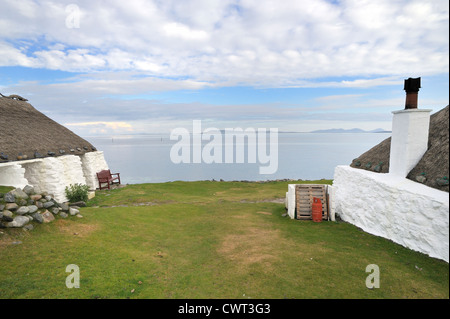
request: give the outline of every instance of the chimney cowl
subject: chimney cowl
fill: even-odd
[[[417,109],[418,107],[418,94],[419,90],[421,87],[421,79],[420,77],[418,78],[409,78],[404,81],[404,89],[406,92],[406,96],[405,109]]]

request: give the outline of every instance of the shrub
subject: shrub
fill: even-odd
[[[73,184],[75,185],[70,184],[70,186],[66,187],[65,190],[66,197],[68,198],[70,202],[85,201],[89,200],[88,199],[88,194],[89,188],[87,185],[79,184]]]

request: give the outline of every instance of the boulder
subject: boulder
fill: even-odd
[[[29,196],[21,189],[20,188],[16,188],[15,190],[10,191],[10,193],[11,193],[17,198],[28,199]]]
[[[69,213],[72,217],[73,216],[79,213],[79,210],[71,207],[69,209]]]
[[[30,215],[31,214],[37,212],[38,208],[36,205],[30,205],[28,206],[29,210]]]
[[[48,201],[44,203],[43,206],[45,208],[49,208],[55,205],[56,204],[52,201]]]
[[[33,219],[34,220],[39,223],[43,223],[43,219],[42,215],[38,212],[35,213],[31,215]]]
[[[35,195],[31,195],[30,198],[35,201],[37,201],[41,199],[42,197],[42,195],[37,194]]]
[[[29,221],[29,219],[27,217],[23,216],[17,216],[12,220],[14,221],[6,223],[6,226],[9,227],[22,227],[28,223]]]
[[[15,211],[20,207],[15,203],[8,203],[7,205],[6,203],[5,209],[11,211]]]
[[[34,192],[34,187],[30,185],[26,185],[23,189],[23,192],[27,194],[28,195],[30,195],[34,194],[35,190]]]
[[[4,201],[7,203],[15,203],[15,195],[11,192],[9,192],[4,195]]]
[[[52,213],[50,213],[47,209],[45,212],[41,214],[43,219],[43,220],[44,223],[48,223],[54,220],[55,220],[55,218]]]
[[[23,215],[29,213],[30,210],[29,209],[27,206],[23,206],[19,207],[16,211],[16,214],[19,215]]]

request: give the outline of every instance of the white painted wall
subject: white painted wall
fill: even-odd
[[[24,176],[25,169],[20,165],[13,162],[8,162],[6,163],[0,163],[0,185],[5,186],[12,186],[18,188],[22,188],[28,184],[28,182]]]
[[[411,170],[416,166],[427,150],[428,146],[428,140],[430,117],[431,110],[421,109],[408,109],[408,110],[393,111],[392,132],[390,154],[389,173],[397,175],[401,177],[406,177]]]
[[[393,174],[382,174],[360,169],[356,169],[349,166],[336,166],[334,178],[336,213],[345,221],[355,225],[369,233],[389,239],[403,246],[449,262],[449,194]]]
[[[27,185],[31,185],[39,188],[41,192],[47,192],[53,195],[58,202],[63,202],[67,201],[65,194],[65,188],[71,184],[87,184],[93,191],[98,187],[98,183],[96,173],[103,169],[109,169],[104,157],[103,152],[98,151],[96,152],[89,152],[82,156],[71,155],[67,155],[56,157],[52,157],[14,162],[0,163],[0,185],[19,187],[22,188]]]
[[[92,152],[86,153],[81,156],[82,168],[86,183],[92,191],[99,187],[97,178],[96,173],[102,171],[100,170],[105,170],[109,169],[108,165],[105,159],[102,151]]]

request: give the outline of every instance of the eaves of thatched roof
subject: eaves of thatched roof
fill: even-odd
[[[449,186],[441,186],[436,181],[445,177],[449,178],[449,106],[446,106],[445,108],[431,115],[430,120],[428,149],[420,161],[409,173],[407,178],[416,182],[416,177],[423,174],[426,178],[425,185],[444,191],[449,192]],[[352,162],[350,166],[355,168],[366,169],[374,172],[375,167],[381,163],[381,169],[377,172],[382,173],[389,173],[389,165],[391,138],[388,138],[364,153]]]
[[[8,161],[18,161],[28,159],[33,159],[40,155],[43,157],[53,157],[67,155],[81,155],[96,150],[94,146],[65,127],[59,124],[34,108],[29,102],[8,98],[0,97],[0,163]]]

